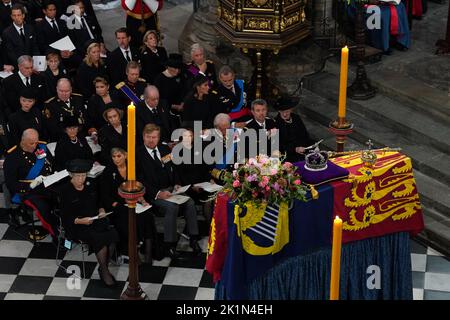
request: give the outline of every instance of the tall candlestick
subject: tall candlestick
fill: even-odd
[[[345,46],[341,51],[341,58],[340,79],[339,102],[338,114],[338,118],[343,119],[345,119],[346,113],[346,102],[347,88],[348,66],[348,59],[349,51],[347,46]]]
[[[135,169],[135,148],[136,124],[135,107],[132,101],[128,107],[127,112],[127,149],[128,147],[127,154],[128,152],[127,159],[127,180],[131,181],[136,180]]]
[[[340,268],[341,249],[342,235],[342,220],[336,215],[333,226],[333,232],[332,255],[331,277],[330,284],[330,300],[339,300],[339,294]]]

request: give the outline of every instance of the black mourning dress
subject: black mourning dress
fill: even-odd
[[[68,182],[60,188],[60,198],[61,214],[63,225],[69,237],[74,240],[81,240],[89,245],[89,253],[98,253],[102,248],[118,241],[119,239],[117,232],[109,223],[108,217],[97,219],[90,225],[75,224],[75,218],[92,217],[98,215],[99,202],[99,198],[94,181],[87,180],[84,185],[84,189],[81,191],[76,190],[72,183]]]
[[[110,219],[118,232],[120,240],[118,247],[119,252],[125,255],[128,251],[128,207],[126,207],[124,199],[118,195],[118,188],[125,180],[120,174],[115,164],[110,164],[105,169],[100,178],[100,189],[101,201],[103,206],[107,212],[113,211]],[[153,214],[150,209],[148,210],[136,215],[137,237],[138,242],[145,239],[152,239],[153,245],[154,248],[156,245],[156,236],[157,234]],[[115,202],[119,203],[114,207],[111,205]]]

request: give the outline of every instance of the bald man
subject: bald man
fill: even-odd
[[[161,128],[161,142],[169,142],[172,132],[174,129],[171,123],[170,118],[170,110],[165,100],[160,99],[159,92],[158,88],[152,85],[150,85],[145,88],[144,93],[144,101],[137,106],[137,113],[136,117],[137,127],[137,132],[142,132],[146,124],[153,123]]]
[[[65,134],[63,126],[64,119],[71,117],[76,117],[80,126],[84,126],[83,133],[85,135],[89,124],[86,123],[87,107],[83,99],[82,95],[72,92],[72,86],[69,80],[63,77],[62,79],[58,80],[56,89],[58,94],[55,97],[51,98],[45,102],[44,112],[44,116],[49,137],[49,142],[57,142]]]
[[[57,233],[57,219],[51,212],[53,202],[48,190],[43,187],[43,177],[53,173],[52,164],[53,159],[50,152],[47,150],[46,143],[39,140],[39,133],[34,129],[26,129],[23,133],[19,144],[8,150],[4,165],[4,170],[6,185],[12,197],[12,203],[24,205],[31,208],[42,222],[42,226],[56,239]],[[10,219],[16,222],[16,219]]]

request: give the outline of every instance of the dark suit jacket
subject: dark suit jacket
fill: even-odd
[[[87,29],[81,28],[75,28],[67,30],[70,37],[78,52],[84,56],[85,50],[85,46],[87,41],[91,40],[89,33]],[[93,35],[96,42],[103,43],[102,30],[100,26],[97,21],[89,16],[84,16],[85,19]]]
[[[117,48],[109,54],[106,61],[110,74],[111,86],[115,86],[118,83],[126,79],[126,67],[128,62],[125,58],[120,48]],[[139,51],[134,48],[130,48],[130,53],[129,51],[130,58],[134,61],[138,62],[140,59]]]
[[[169,109],[165,101],[165,100],[160,99],[157,109],[159,114],[154,115],[149,109],[144,102],[138,104],[136,114],[136,126],[138,134],[136,135],[141,134],[146,124],[153,123],[161,127],[161,141],[169,142],[170,140],[173,129],[171,125],[170,118]],[[142,143],[141,139],[138,139],[138,143],[141,144]]]
[[[0,3],[0,32],[3,32],[4,28],[5,29],[12,24],[11,13],[11,8],[8,6],[6,6],[2,3]],[[12,5],[13,4],[17,1],[11,1]]]
[[[3,93],[5,100],[5,107],[4,114],[8,117],[12,113],[20,109],[20,104],[19,99],[21,92],[25,87],[25,86],[17,72],[6,78],[3,82]],[[31,85],[37,95],[37,99],[35,105],[42,111],[44,101],[47,99],[47,95],[48,91],[46,87],[45,79],[41,75],[37,74],[32,74],[30,79]]]
[[[5,63],[13,65],[17,68],[17,60],[20,56],[25,55],[40,55],[39,49],[37,43],[37,38],[34,27],[27,24],[23,24],[24,32],[26,40],[24,43],[20,35],[13,25],[11,25],[4,30],[2,34],[2,38],[4,43],[4,47],[5,53],[4,52]]]
[[[147,201],[153,202],[158,192],[162,189],[172,187],[176,184],[179,184],[179,179],[171,161],[164,164],[164,167],[157,163],[149,153],[144,145],[141,145],[136,151],[136,159],[137,177],[139,181],[143,183],[146,189],[146,193],[145,197]],[[170,153],[169,147],[159,144],[158,149],[162,158]]]
[[[59,32],[54,31],[50,23],[44,18],[44,19],[36,24],[37,40],[40,52],[43,56],[51,52],[58,52],[60,51],[50,47],[49,45],[61,39],[68,35],[68,31],[67,28],[66,23],[62,20],[55,19]]]

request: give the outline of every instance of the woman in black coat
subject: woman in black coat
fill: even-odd
[[[101,199],[103,206],[108,212],[112,210],[111,220],[119,234],[120,240],[118,244],[118,250],[121,254],[128,255],[128,207],[126,207],[124,199],[118,195],[117,191],[119,187],[127,179],[126,151],[120,148],[113,148],[111,152],[112,163],[106,167],[100,178],[100,189]],[[150,210],[147,210],[136,215],[137,235],[137,241],[144,241],[144,263],[152,264],[152,245],[154,246],[153,251],[158,250],[156,229],[153,215]],[[145,206],[150,205],[142,198],[140,202]]]
[[[141,60],[142,70],[141,74],[149,84],[153,84],[155,77],[166,69],[165,64],[168,59],[167,50],[163,47],[157,46],[158,42],[158,37],[156,31],[150,30],[145,33],[143,40],[143,46],[141,52]]]
[[[91,181],[86,181],[87,172],[92,168],[92,161],[76,159],[68,163],[67,170],[70,172],[71,180],[59,188],[59,195],[62,223],[68,237],[73,240],[81,240],[89,245],[89,253],[95,252],[99,265],[98,271],[101,279],[107,287],[112,287],[116,285],[115,280],[108,268],[109,254],[118,238],[116,230],[109,224],[109,220],[105,215],[105,210],[101,207],[96,185]],[[91,218],[99,215],[98,219]]]
[[[54,97],[57,93],[56,91],[57,81],[62,78],[70,78],[65,68],[61,64],[61,58],[58,53],[50,52],[52,53],[47,54],[46,59],[48,68],[42,73],[45,80],[48,93],[47,95],[50,97]]]
[[[75,159],[82,159],[93,160],[94,157],[91,149],[86,140],[86,138],[78,134],[79,128],[78,118],[74,117],[69,117],[64,120],[63,125],[66,134],[58,141],[55,150],[55,166],[57,171],[63,170],[66,166],[69,161]]]
[[[102,77],[106,79],[109,79],[108,73],[106,67],[106,66],[100,56],[100,50],[101,52],[100,44],[95,42],[90,44],[87,48],[86,52],[86,56],[81,64],[78,69],[76,77],[76,83],[79,89],[85,100],[88,100],[95,92],[94,81],[96,77]]]
[[[100,77],[96,77],[94,80],[95,90],[96,91],[94,95],[90,97],[87,106],[89,128],[89,131],[97,131],[108,123],[104,118],[103,114],[106,110],[112,107],[116,107],[122,109],[120,105],[120,100],[118,94],[115,90],[109,90],[110,88],[108,81],[104,78]]]
[[[214,110],[214,105],[215,101],[212,96],[209,95],[209,91],[208,78],[202,75],[198,75],[195,79],[193,86],[193,91],[186,99],[183,106],[182,121],[182,125],[185,127],[194,127],[194,121],[201,121],[203,129],[211,128],[213,124]]]
[[[112,148],[116,147],[124,149],[128,148],[127,147],[127,130],[126,123],[121,121],[123,116],[123,111],[117,108],[109,108],[103,113],[105,121],[108,123],[100,129],[98,133],[98,141],[102,149],[101,154],[101,163],[106,165],[111,163],[111,152]]]

